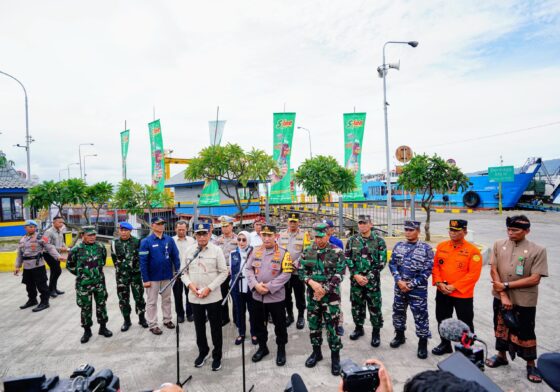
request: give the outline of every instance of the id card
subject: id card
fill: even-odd
[[[520,265],[516,266],[516,275],[521,276],[523,276],[524,272],[524,267],[523,265]]]

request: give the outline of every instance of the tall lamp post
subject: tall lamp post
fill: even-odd
[[[25,115],[26,137],[26,142],[25,147],[26,151],[27,169],[27,180],[29,184],[31,181],[30,157],[30,147],[31,139],[29,135],[28,107],[28,98],[26,90],[24,86],[18,79],[11,75],[0,70],[0,74],[6,75],[8,77],[16,81],[22,88],[24,93],[25,99]]]
[[[79,144],[79,156],[80,174],[80,178],[83,179],[82,159],[81,154],[81,146],[92,146],[95,144],[93,143],[83,143]]]
[[[386,97],[386,75],[390,67],[399,70],[400,64],[387,64],[386,62],[385,49],[388,44],[405,44],[414,48],[418,46],[418,41],[387,41],[383,46],[383,64],[379,67],[377,69],[379,76],[383,78],[383,100],[385,127],[386,167],[387,207],[387,214],[388,236],[392,236],[393,231],[392,228],[392,191],[391,187],[390,164],[389,145],[388,126],[387,107],[388,105]]]
[[[309,139],[309,144],[310,158],[312,158],[312,150],[311,139],[310,130],[304,127],[299,126],[296,128],[301,129],[307,131]]]
[[[86,164],[86,157],[96,157],[99,155],[95,154],[85,154],[83,160],[83,168],[84,180],[87,184]]]
[[[59,172],[59,181],[63,180],[62,179],[62,172],[68,170],[66,169],[60,169]]]
[[[70,166],[76,165],[80,165],[81,166],[79,162],[75,162],[77,163],[71,163],[67,165],[68,180],[69,178],[70,180]]]

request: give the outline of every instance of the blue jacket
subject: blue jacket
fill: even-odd
[[[142,240],[139,253],[140,257],[140,268],[143,282],[168,280],[172,278],[175,272],[180,269],[180,261],[178,249],[172,237],[164,234],[160,240],[153,232],[152,234]]]
[[[329,243],[330,243],[336,246],[341,249],[344,249],[344,246],[342,241],[338,238],[333,235],[329,238]]]

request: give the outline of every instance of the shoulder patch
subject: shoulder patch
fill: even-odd
[[[473,256],[472,259],[474,262],[478,262],[481,261],[481,257],[477,254]]]

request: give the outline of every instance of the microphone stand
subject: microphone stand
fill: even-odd
[[[179,324],[180,323],[176,322],[175,331],[176,329],[176,368],[177,376],[176,385],[181,387],[193,378],[190,374],[182,383],[180,376],[180,354],[179,349],[180,343],[179,332]],[[160,295],[172,285],[181,277],[185,270],[187,270],[193,260],[197,258],[202,249],[199,247],[193,256],[189,259],[184,267],[175,274],[168,284],[166,284],[163,288],[158,291]],[[188,294],[188,287],[187,290],[187,296]]]
[[[230,288],[226,296],[223,300],[221,304],[223,306],[231,295],[232,291],[237,283],[239,284],[239,292],[241,293],[242,284],[242,280],[245,279],[242,275],[243,270],[247,261],[249,257],[252,252],[253,248],[252,247],[249,251],[245,260],[240,267],[240,268],[232,283]],[[246,381],[245,358],[245,338],[244,336],[241,342],[242,358],[242,372],[243,392],[246,392]],[[254,385],[251,385],[249,392],[250,392],[254,389]],[[242,321],[245,322],[245,320]]]

